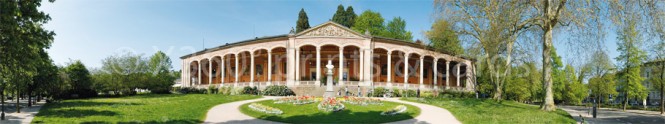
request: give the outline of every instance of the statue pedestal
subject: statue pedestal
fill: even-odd
[[[336,97],[336,95],[333,88],[333,73],[332,69],[335,67],[332,64],[332,63],[329,59],[328,64],[327,66],[326,64],[327,71],[326,90],[323,97],[325,98],[332,97]]]

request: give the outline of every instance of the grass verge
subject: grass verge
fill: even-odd
[[[509,124],[526,124],[541,123],[554,124],[575,123],[576,121],[566,112],[560,109],[554,112],[548,112],[540,110],[539,106],[520,103],[512,101],[503,101],[499,102],[487,99],[467,99],[445,98],[403,98],[403,100],[428,104],[440,107],[449,110],[460,122],[468,124],[486,124],[490,123]]]
[[[67,100],[57,103],[50,103],[43,106],[32,122],[35,123],[202,123],[208,110],[214,106],[219,104],[250,99],[259,98],[259,96],[243,96],[245,95],[235,96],[209,95],[202,94],[148,94],[115,98],[103,98],[83,99]]]

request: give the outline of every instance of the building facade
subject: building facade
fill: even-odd
[[[661,92],[657,88],[661,86],[656,84],[655,84],[649,79],[652,78],[657,78],[661,76],[665,76],[665,75],[660,75],[659,71],[665,68],[665,60],[661,60],[659,61],[652,61],[644,63],[641,68],[641,76],[644,78],[643,85],[647,90],[648,91],[648,95],[646,101],[648,105],[652,105],[657,104],[661,101]]]
[[[284,35],[257,38],[224,45],[217,47],[182,56],[182,85],[186,87],[207,87],[211,85],[222,86],[252,86],[285,85],[291,87],[324,86],[325,66],[329,63],[335,66],[333,70],[334,86],[343,86],[402,88],[428,90],[437,89],[449,89],[467,91],[473,91],[475,84],[475,69],[473,65],[473,60],[463,57],[437,52],[425,45],[390,38],[374,37],[365,32],[364,34],[357,32],[333,22],[327,22],[298,33],[291,33]]]

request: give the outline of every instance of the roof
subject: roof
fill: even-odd
[[[281,34],[283,35],[279,35],[260,37],[261,38],[257,37],[258,38],[244,40],[232,43],[226,43],[226,44],[215,47],[209,49],[207,48],[203,50],[195,52],[195,53],[188,54],[180,57],[182,59],[184,59],[191,56],[201,54],[207,52],[214,51],[222,49],[246,44],[251,43],[255,41],[259,41],[264,40],[282,38],[288,38],[288,34]]]
[[[404,40],[397,39],[378,36],[372,36],[364,35],[349,28],[340,24],[330,21],[318,25],[305,30],[293,35],[294,36],[298,36],[303,35],[316,29],[328,25],[332,25],[340,28],[356,35],[367,38],[371,38],[374,43],[376,39],[390,42],[391,43],[411,46],[412,47],[420,48],[429,50],[454,56],[457,56],[461,58],[473,61],[477,61],[476,60],[466,56],[452,54],[452,53],[440,51],[436,51],[434,47],[413,42]],[[185,55],[179,58],[184,59],[188,57],[205,53],[231,47],[247,44],[259,41],[266,40],[282,38],[288,38],[290,34],[283,34],[281,35],[269,36],[245,40],[232,43],[227,43],[223,45],[209,49],[207,48],[203,50],[190,54]]]

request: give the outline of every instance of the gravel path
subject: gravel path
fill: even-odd
[[[204,123],[209,124],[216,123],[243,124],[252,123],[250,124],[262,123],[260,124],[269,123],[280,123],[258,119],[248,116],[244,114],[239,111],[239,107],[244,104],[264,100],[273,99],[278,97],[264,97],[264,98],[227,103],[215,106],[207,112],[207,116]],[[402,101],[397,98],[384,99],[387,101],[402,103],[412,105],[421,108],[421,114],[413,119],[403,120],[404,121],[391,122],[391,124],[402,124],[425,123],[438,124],[442,123],[449,124],[460,124],[460,122],[448,111],[442,108],[425,104],[403,101]]]

